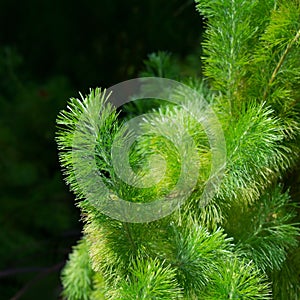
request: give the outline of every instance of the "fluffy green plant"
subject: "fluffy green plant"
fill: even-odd
[[[68,183],[75,194],[84,222],[84,236],[72,253],[63,272],[62,280],[66,299],[265,299],[299,299],[300,292],[299,273],[299,221],[297,199],[289,194],[287,174],[296,167],[299,160],[299,84],[300,4],[298,0],[281,1],[213,0],[206,1],[196,0],[196,7],[207,23],[206,36],[203,46],[203,78],[181,77],[168,54],[162,52],[149,56],[145,72],[146,76],[168,76],[176,78],[201,94],[213,109],[221,125],[225,141],[226,164],[219,186],[209,200],[203,204],[202,192],[209,181],[214,153],[205,127],[182,107],[154,99],[152,111],[148,104],[144,108],[147,114],[138,124],[145,134],[138,137],[128,151],[130,166],[138,178],[152,173],[154,178],[158,176],[165,160],[165,176],[153,186],[142,188],[123,182],[114,169],[111,150],[125,121],[143,111],[143,102],[131,103],[124,106],[125,115],[109,104],[110,94],[101,89],[91,90],[90,94],[79,99],[71,99],[67,109],[58,116],[59,128],[57,138],[61,163]],[[102,199],[113,201],[118,197],[134,203],[150,203],[161,197],[179,197],[171,193],[180,175],[183,153],[189,160],[189,169],[193,172],[194,165],[200,165],[195,184],[187,200],[171,214],[152,222],[138,223],[120,221],[104,214],[94,203]],[[190,111],[199,112],[203,109],[198,97],[177,90],[171,94],[174,99],[183,99]],[[108,188],[102,190],[82,158],[91,156],[96,160],[97,174]],[[167,135],[174,131],[184,147],[178,150]],[[85,193],[87,187],[92,188],[101,199],[95,199],[92,193]],[[192,145],[185,140],[185,133],[192,137]],[[129,139],[131,131],[122,136]],[[78,179],[85,178],[85,185]]]

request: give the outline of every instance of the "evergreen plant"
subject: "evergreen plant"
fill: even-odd
[[[75,194],[84,222],[83,237],[74,248],[62,273],[63,293],[66,299],[123,299],[212,299],[216,300],[231,299],[300,299],[300,257],[297,179],[291,180],[288,175],[293,171],[296,178],[299,160],[300,38],[300,0],[196,0],[196,8],[205,19],[207,26],[203,45],[203,78],[180,76],[180,63],[173,61],[169,54],[160,52],[149,56],[143,76],[164,76],[180,81],[204,96],[220,122],[225,143],[226,163],[219,185],[209,201],[203,203],[203,192],[210,179],[213,150],[205,128],[183,108],[160,100],[131,102],[123,107],[123,113],[109,104],[110,94],[99,87],[80,99],[71,99],[66,110],[62,111],[58,118],[59,128],[57,138],[61,163],[68,183]],[[182,154],[166,136],[171,127],[175,128],[178,140],[182,142],[192,170],[194,165],[201,163],[194,188],[186,201],[169,215],[150,222],[128,222],[109,217],[96,207],[91,195],[86,193],[76,175],[79,158],[91,155],[89,151],[93,137],[97,143],[92,149],[98,173],[109,190],[112,202],[117,196],[133,203],[150,203],[161,196],[178,197],[170,193],[179,179],[182,165]],[[166,168],[165,177],[154,186],[143,188],[132,187],[121,180],[113,167],[111,149],[125,121],[143,111],[148,116],[141,119],[139,125],[148,134],[140,135],[129,150],[129,165],[138,176],[161,171],[161,159],[150,159],[157,153],[164,158]],[[187,98],[186,105],[194,112],[203,110],[198,98],[179,90],[171,95],[175,98]],[[80,157],[74,155],[74,142],[78,137],[78,125],[81,121],[87,130],[86,136],[79,134],[79,145],[83,147]],[[186,132],[191,136],[197,153],[191,151],[184,138]],[[79,163],[81,176],[88,175],[88,166]],[[92,184],[94,179],[87,176],[87,181]]]

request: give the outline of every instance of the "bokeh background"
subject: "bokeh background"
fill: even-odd
[[[91,87],[108,87],[121,81],[136,77],[143,68],[143,62],[149,53],[164,50],[174,53],[179,61],[188,61],[196,70],[200,68],[200,55],[199,48],[204,22],[195,10],[193,0],[131,0],[127,1],[119,0],[78,1],[62,0],[45,1],[37,0],[20,1],[12,0],[0,0],[0,218],[0,299],[44,299],[60,299],[61,288],[60,279],[60,272],[72,248],[81,235],[80,211],[74,206],[74,197],[69,191],[63,180],[59,165],[55,140],[56,127],[55,122],[58,112],[65,107],[68,99],[73,96],[77,97],[80,90],[84,95]]]

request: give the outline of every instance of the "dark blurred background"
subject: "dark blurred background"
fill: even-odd
[[[78,96],[78,92],[87,93],[89,88],[98,86],[107,87],[124,80],[136,77],[143,68],[143,60],[147,58],[147,54],[160,50],[165,50],[176,54],[179,60],[198,52],[202,28],[202,19],[195,10],[193,1],[187,0],[132,0],[128,1],[118,0],[81,1],[59,0],[48,1],[32,0],[26,1],[0,0],[0,177],[0,299],[59,299],[61,291],[60,280],[60,272],[72,247],[81,236],[80,211],[74,206],[74,197],[69,191],[62,178],[54,139],[56,127],[55,122],[58,112],[66,106],[68,98]]]

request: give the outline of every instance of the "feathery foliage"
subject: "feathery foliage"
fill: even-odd
[[[82,299],[84,300],[89,299],[90,294],[92,290],[92,281],[93,271],[90,264],[90,259],[87,244],[85,239],[81,239],[77,246],[73,248],[73,251],[70,255],[68,263],[65,267],[62,273],[62,282],[65,289],[63,294],[69,298],[67,299]]]
[[[76,195],[84,220],[84,239],[75,249],[63,273],[64,295],[68,299],[298,299],[300,292],[299,271],[300,267],[298,199],[290,196],[286,176],[299,162],[299,76],[300,2],[296,0],[287,1],[213,0],[196,0],[196,6],[207,22],[206,38],[203,44],[205,79],[181,76],[176,60],[164,52],[149,55],[143,75],[176,78],[203,95],[214,111],[220,125],[211,123],[209,129],[194,116],[201,115],[203,120],[212,118],[198,98],[179,89],[171,92],[172,99],[182,100],[183,107],[157,99],[145,103],[141,101],[127,104],[119,111],[109,104],[110,96],[105,90],[95,89],[80,100],[71,99],[67,109],[58,116],[59,129],[57,137],[61,163],[68,183]],[[161,197],[166,197],[167,201],[179,196],[173,189],[179,180],[185,158],[188,162],[188,171],[197,177],[189,198],[170,215],[152,222],[143,223],[125,222],[111,218],[101,211],[101,204],[121,198],[133,203],[150,204]],[[125,141],[130,141],[134,135],[135,142],[122,150],[127,153],[131,171],[126,173],[128,178],[121,178],[115,169],[111,151],[114,145],[121,151]],[[224,140],[222,155],[226,158],[226,167],[222,168],[223,176],[217,183],[211,179],[215,150],[212,141],[221,136]],[[146,114],[137,122],[141,135],[136,137],[125,122],[142,113]],[[215,193],[209,193],[210,201],[203,202],[204,189],[208,184]],[[150,179],[156,183],[152,186],[142,185]],[[119,168],[125,168],[125,162],[121,161]]]
[[[199,299],[209,300],[228,299],[270,299],[269,285],[266,280],[266,276],[261,274],[255,265],[251,262],[246,261],[237,257],[234,257],[229,260],[225,260],[218,270],[213,274],[209,284],[199,297]]]

